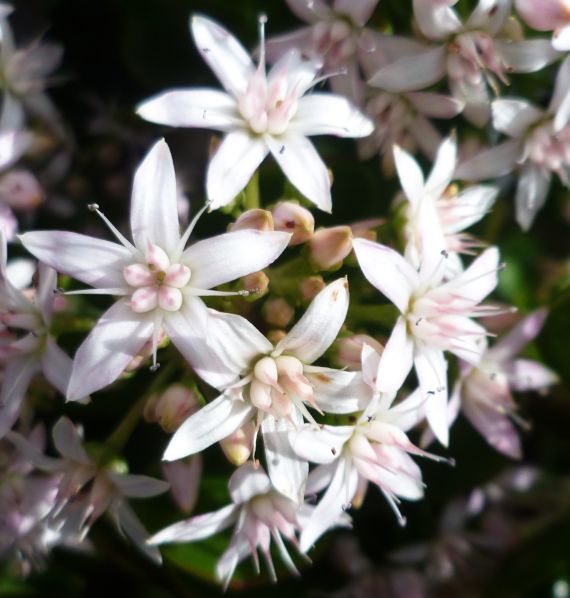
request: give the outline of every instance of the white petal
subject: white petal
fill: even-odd
[[[55,342],[51,336],[46,336],[46,345],[41,356],[41,365],[44,375],[51,384],[65,396],[66,395],[73,364],[71,359]]]
[[[527,132],[530,127],[544,117],[543,111],[536,108],[525,100],[511,99],[497,99],[491,105],[493,121],[493,125],[495,129],[513,138],[520,138]]]
[[[312,363],[325,352],[336,338],[346,316],[349,301],[348,284],[346,278],[342,278],[326,286],[313,300],[302,317],[282,340],[276,346],[273,354],[278,355],[285,353],[293,355],[305,363]]]
[[[164,454],[163,459],[167,461],[173,461],[202,451],[213,444],[225,438],[240,427],[253,413],[253,409],[248,402],[233,399],[226,395],[221,395],[185,420],[172,437]]]
[[[56,449],[62,457],[78,464],[89,465],[93,464],[82,445],[82,440],[76,427],[67,417],[63,416],[55,424],[52,431],[53,442]]]
[[[233,502],[236,504],[241,504],[247,502],[255,496],[259,495],[266,494],[272,491],[272,486],[269,478],[263,468],[259,464],[252,461],[248,461],[233,472],[228,483],[228,489]]]
[[[39,280],[36,299],[35,300],[42,314],[44,322],[49,325],[51,322],[53,309],[54,295],[57,284],[57,273],[52,268],[41,262],[38,266]]]
[[[352,21],[362,28],[372,15],[377,5],[379,0],[359,0],[355,2],[354,0],[334,0],[334,8],[335,12],[344,14],[350,17]]]
[[[543,390],[559,382],[559,378],[557,374],[543,365],[535,361],[527,359],[516,359],[507,369],[507,373],[510,387],[515,391]]]
[[[22,404],[24,399],[30,382],[37,368],[37,360],[35,356],[25,356],[20,358],[16,358],[10,361],[4,368],[2,380],[2,387],[0,393],[0,438],[2,438],[12,427],[19,417]]]
[[[520,141],[516,140],[510,140],[484,151],[469,159],[459,165],[456,171],[456,178],[465,180],[472,181],[496,178],[510,173],[514,168],[522,153],[522,145]]]
[[[488,32],[494,37],[498,34],[501,29],[505,26],[505,22],[509,16],[512,8],[512,0],[479,0],[478,4],[466,23],[466,27],[472,29],[482,29]]]
[[[407,331],[407,324],[405,318],[399,317],[386,345],[379,364],[377,378],[377,386],[380,391],[387,393],[395,393],[400,389],[412,367],[414,343]]]
[[[261,428],[262,432],[267,466],[270,479],[275,489],[298,504],[303,502],[305,486],[308,474],[308,462],[296,455],[290,444],[288,436],[290,425],[285,419],[276,420],[272,415],[266,415],[263,420]]]
[[[424,179],[423,174],[418,164],[411,154],[401,149],[399,146],[394,146],[393,150],[394,160],[399,180],[405,194],[412,206],[417,206],[424,195]]]
[[[149,534],[130,506],[124,500],[119,500],[112,505],[111,510],[115,515],[115,520],[120,531],[140,550],[149,558],[157,564],[162,564],[162,559],[160,553],[156,548],[147,544]]]
[[[277,138],[267,135],[265,139],[273,156],[278,163],[289,180],[305,197],[311,201],[320,209],[327,212],[331,212],[332,204],[330,189],[331,183],[326,166],[310,141],[302,135],[291,131]]]
[[[36,264],[35,260],[24,258],[16,258],[10,260],[10,263],[5,266],[5,273],[2,274],[6,276],[11,285],[16,289],[21,290],[31,287],[34,274],[36,270]]]
[[[406,94],[406,98],[411,102],[418,112],[430,118],[438,118],[449,119],[459,114],[464,109],[464,103],[458,99],[440,94],[425,92],[411,92]]]
[[[154,545],[166,543],[181,543],[194,541],[209,537],[232,525],[237,518],[238,510],[234,504],[228,505],[217,511],[197,516],[187,520],[179,522],[167,527],[149,538],[148,543]]]
[[[531,73],[539,70],[550,64],[559,58],[560,54],[553,48],[549,40],[543,39],[535,39],[518,42],[507,42],[496,40],[494,42],[496,49],[502,57],[510,71],[518,73]]]
[[[428,194],[435,199],[440,197],[451,182],[457,163],[457,142],[455,136],[453,135],[444,140],[438,150],[433,167],[426,183],[425,189]]]
[[[41,261],[47,264],[59,272],[66,274],[87,284],[101,288],[117,288],[126,286],[122,271],[124,266],[132,261],[132,255],[130,251],[118,244],[71,232],[57,231],[37,231],[23,234],[19,237],[26,249]]]
[[[262,138],[253,136],[245,130],[237,130],[227,134],[217,149],[208,166],[206,181],[207,196],[211,203],[211,209],[216,209],[228,204],[243,190],[258,167],[268,153],[268,149]]]
[[[325,425],[321,427],[316,427],[312,424],[306,424],[297,431],[290,432],[289,439],[294,452],[301,457],[313,463],[326,464],[330,463],[341,458],[342,452],[345,444],[351,437],[355,430],[355,426],[333,426]]]
[[[402,313],[407,310],[410,297],[419,284],[418,272],[398,253],[386,246],[362,239],[354,239],[353,247],[360,266],[367,280],[390,300]]]
[[[499,188],[497,187],[479,185],[470,187],[461,192],[453,207],[446,208],[451,224],[446,224],[445,229],[446,234],[456,233],[464,230],[477,222],[489,212],[494,203],[499,192]]]
[[[346,457],[339,460],[333,477],[327,490],[312,513],[302,532],[300,540],[300,550],[305,553],[317,540],[324,533],[329,529],[337,526],[346,508],[348,508],[355,494],[358,481],[358,473],[351,463],[350,459]]]
[[[387,412],[382,414],[382,421],[393,424],[405,433],[414,427],[425,418],[425,404],[426,400],[422,395],[420,388],[418,388],[405,399],[394,406]]]
[[[445,62],[446,58],[445,46],[441,46],[424,51],[416,55],[404,57],[382,68],[371,77],[368,82],[372,86],[392,92],[404,92],[420,90],[431,86],[444,77],[446,70]]]
[[[248,53],[234,36],[216,22],[201,16],[193,16],[191,20],[191,30],[197,49],[220,81],[226,90],[236,96],[245,92],[249,78],[253,73],[255,68]]]
[[[134,243],[141,252],[145,253],[149,242],[157,245],[168,253],[175,249],[180,237],[177,203],[176,178],[171,153],[165,141],[162,139],[153,146],[137,169],[134,178],[131,201],[130,222]]]
[[[190,285],[198,289],[209,289],[263,269],[269,265],[281,254],[288,244],[291,234],[277,231],[265,232],[254,230],[240,230],[223,234],[200,241],[192,245],[184,252],[182,260],[191,270],[192,274]]]
[[[325,465],[321,465],[311,470],[307,480],[306,491],[306,497],[318,493],[329,486],[336,469],[336,462],[332,462]]]
[[[370,389],[377,390],[377,379],[378,369],[381,357],[380,353],[365,342],[362,344],[361,357],[361,373],[362,379]]]
[[[492,360],[500,363],[511,359],[516,355],[540,333],[548,314],[547,310],[543,308],[533,312],[520,321],[509,333],[501,338],[487,353]]]
[[[210,89],[181,89],[164,92],[140,104],[137,108],[137,113],[144,119],[155,123],[178,127],[196,127],[217,130],[226,132],[243,125],[243,118],[238,114],[235,98],[221,91]]]
[[[560,131],[567,125],[570,120],[570,57],[567,57],[560,67],[557,76],[554,91],[548,111],[555,114],[554,127],[556,132]],[[570,25],[568,29],[570,35]]]
[[[554,32],[552,40],[552,44],[554,48],[558,51],[562,52],[566,52],[570,51],[570,25],[568,25]]]
[[[313,388],[315,400],[320,409],[327,413],[340,414],[352,413],[363,410],[371,398],[371,391],[369,387],[362,379],[361,373],[314,366],[305,366],[304,373]]]
[[[409,132],[417,144],[419,149],[429,158],[433,158],[435,155],[442,141],[442,138],[439,132],[428,118],[420,114],[418,114],[409,128]]]
[[[140,350],[146,341],[151,338],[154,325],[153,319],[146,314],[135,314],[128,305],[127,299],[120,299],[104,313],[76,352],[73,368],[67,392],[67,398],[71,401],[76,401],[114,382],[125,369]]]
[[[444,446],[448,446],[449,436],[447,405],[448,392],[447,381],[447,363],[441,350],[426,346],[416,349],[414,364],[419,381],[422,398],[426,400],[425,411],[428,422],[435,435]]]
[[[351,102],[346,98],[328,93],[314,93],[300,98],[298,109],[289,126],[290,130],[298,132],[303,135],[335,135],[341,137],[364,137],[370,135],[374,129],[372,121],[367,117]]]
[[[516,220],[524,231],[528,231],[532,224],[537,213],[544,204],[546,200],[550,187],[551,177],[550,173],[531,163],[527,163],[523,169],[518,182],[516,196]]]
[[[462,24],[454,10],[445,4],[437,5],[433,1],[427,0],[413,0],[413,12],[419,28],[426,37],[434,40],[443,39],[458,31],[462,28]]]
[[[490,247],[474,260],[467,270],[441,288],[449,289],[453,294],[453,289],[461,298],[473,302],[474,305],[479,303],[496,287],[498,279],[497,272],[499,265],[499,250],[495,247]]]
[[[310,47],[311,43],[311,27],[304,26],[281,35],[276,35],[266,40],[265,53],[267,62],[273,64],[294,49],[302,49]]]
[[[332,12],[328,3],[324,0],[314,0],[309,3],[305,0],[286,0],[286,2],[292,12],[301,20],[311,23],[318,20],[323,16],[332,16]]]
[[[147,498],[159,495],[165,492],[169,489],[169,484],[162,480],[143,475],[109,473],[109,477],[123,495],[127,497],[140,498]]]

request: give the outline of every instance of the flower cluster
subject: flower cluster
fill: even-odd
[[[471,184],[519,172],[515,209],[520,226],[527,231],[548,194],[553,172],[565,186],[570,181],[570,73],[568,8],[552,0],[547,16],[537,1],[514,3],[529,26],[554,32],[554,39],[523,39],[522,25],[513,25],[510,0],[482,0],[466,19],[452,1],[413,0],[414,38],[398,37],[370,24],[378,1],[286,0],[308,27],[265,41],[266,16],[260,17],[256,64],[234,35],[205,16],[193,16],[189,24],[197,50],[224,88],[170,89],[140,103],[135,111],[143,119],[160,125],[209,129],[223,134],[212,147],[205,183],[206,200],[187,224],[180,204],[183,193],[166,140],[156,140],[133,174],[128,233],[108,219],[99,203],[88,203],[89,211],[103,222],[113,241],[81,233],[56,230],[27,230],[17,240],[39,263],[8,258],[8,241],[14,241],[17,223],[9,209],[33,209],[43,194],[35,177],[26,171],[7,170],[30,148],[34,132],[24,127],[27,110],[46,120],[63,148],[66,144],[65,128],[43,90],[61,54],[56,46],[15,49],[8,22],[9,8],[0,4],[3,103],[0,124],[0,262],[0,558],[17,563],[24,570],[43,561],[54,546],[83,546],[95,520],[108,512],[120,531],[156,562],[161,560],[158,544],[200,541],[233,525],[233,534],[216,567],[217,578],[227,587],[239,562],[250,556],[259,573],[261,553],[272,580],[276,579],[271,545],[292,574],[300,574],[288,543],[300,562],[328,529],[351,526],[350,510],[362,506],[369,485],[379,490],[401,526],[407,523],[401,501],[420,501],[426,492],[420,459],[453,465],[454,459],[425,449],[433,440],[454,451],[453,425],[461,412],[492,448],[515,460],[523,455],[516,425],[525,427],[512,392],[544,390],[557,382],[557,374],[539,362],[516,355],[539,334],[548,313],[542,308],[516,320],[516,307],[486,300],[495,292],[503,269],[499,247],[466,231],[490,213],[504,184]],[[321,135],[359,139],[361,158],[379,152],[384,172],[397,175],[401,189],[391,221],[376,218],[316,229],[311,207],[332,212],[333,174],[308,137]],[[143,363],[149,363],[151,383],[105,442],[84,442],[82,428],[64,415],[53,425],[51,445],[60,456],[51,457],[40,426],[43,397],[56,393],[88,410],[100,391],[116,385],[126,395],[134,379],[144,379]],[[235,470],[227,483],[231,504],[169,525],[150,537],[126,499],[155,497],[170,488],[180,511],[192,513],[204,464],[199,454],[218,443]],[[162,480],[130,473],[121,453],[141,415],[167,433]],[[562,58],[547,109],[537,108],[525,99],[492,98],[517,73],[533,73]],[[511,139],[474,153],[464,146],[461,129],[443,135],[430,119],[453,119],[459,115],[478,128],[488,123]],[[262,206],[258,172],[269,153],[288,181],[279,201]],[[201,240],[192,238],[215,209],[231,218],[227,231]],[[371,310],[382,323],[383,337],[362,326]],[[68,333],[88,332],[70,358]],[[413,154],[419,149],[433,164],[427,177]],[[512,329],[494,342],[501,318],[511,319]],[[94,295],[112,296],[101,314]],[[315,89],[328,81],[333,92]]]

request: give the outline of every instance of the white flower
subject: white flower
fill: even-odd
[[[272,485],[270,480],[261,467],[248,462],[236,470],[228,483],[232,504],[214,512],[201,515],[172,525],[162,530],[150,538],[149,543],[154,544],[191,542],[209,537],[230,526],[235,524],[234,532],[229,545],[217,564],[216,574],[226,590],[238,563],[248,556],[252,557],[258,574],[260,570],[258,549],[264,558],[272,581],[276,582],[276,574],[270,551],[272,537],[276,545],[280,556],[288,570],[295,575],[299,573],[285,546],[284,538],[294,546],[302,557],[306,558],[298,545],[297,535],[301,526],[300,518],[305,518],[311,510],[310,506],[304,505],[299,509],[297,503],[280,494]],[[342,515],[334,520],[333,525],[347,525],[347,517]]]
[[[271,153],[293,185],[320,208],[326,211],[331,211],[330,181],[326,166],[306,136],[328,134],[344,137],[362,137],[373,131],[373,124],[344,98],[330,94],[316,93],[304,94],[320,80],[315,78],[320,67],[319,63],[302,59],[298,51],[288,52],[266,75],[262,18],[261,27],[261,55],[259,65],[256,69],[248,53],[232,35],[218,24],[203,17],[193,16],[191,25],[192,33],[198,50],[224,86],[226,92],[210,89],[178,90],[166,92],[141,104],[137,111],[145,119],[166,125],[207,128],[221,131],[226,134],[209,165],[207,175],[207,194],[214,208],[228,204],[244,187],[267,154]]]
[[[113,382],[124,370],[145,343],[152,337],[154,363],[156,367],[157,340],[162,327],[180,351],[200,375],[205,375],[210,383],[223,383],[234,377],[220,357],[219,346],[225,343],[224,334],[210,320],[206,306],[198,296],[225,294],[211,288],[264,268],[278,257],[287,245],[290,235],[286,233],[244,230],[225,234],[198,242],[184,249],[200,212],[181,237],[179,229],[175,172],[168,147],[162,139],[152,148],[135,174],[130,215],[134,245],[119,233],[98,210],[98,206],[92,206],[108,224],[120,243],[114,243],[71,232],[47,231],[26,233],[19,238],[31,253],[54,268],[96,288],[79,292],[123,296],[104,313],[77,352],[67,394],[68,400],[76,400]]]
[[[392,92],[412,91],[427,88],[447,75],[449,86],[454,97],[467,103],[463,115],[478,126],[483,126],[490,117],[488,87],[497,92],[500,83],[508,83],[508,74],[534,72],[556,60],[559,55],[552,47],[549,41],[543,39],[515,42],[502,38],[502,30],[510,14],[512,0],[481,0],[463,25],[455,10],[449,6],[450,2],[434,2],[430,0],[414,0],[414,16],[423,35],[430,40],[442,43],[438,46],[427,47],[412,55],[408,54],[379,70],[370,80],[370,84]]]
[[[308,470],[306,463],[296,458],[289,445],[287,432],[301,425],[304,418],[314,424],[314,420],[306,406],[333,413],[350,413],[362,408],[360,385],[356,373],[337,370],[310,365],[331,345],[344,321],[348,306],[347,280],[340,279],[321,290],[303,316],[285,337],[275,347],[248,321],[238,316],[213,312],[212,319],[224,322],[227,329],[223,358],[234,370],[234,381],[226,386],[220,396],[187,419],[174,435],[164,455],[165,460],[174,460],[203,450],[212,444],[226,438],[246,422],[253,419],[262,432],[269,473],[273,484],[279,491],[295,500],[301,500]]]
[[[456,176],[469,180],[487,179],[505,175],[518,168],[520,172],[516,196],[516,213],[519,224],[525,231],[530,228],[538,210],[543,206],[548,194],[553,173],[557,174],[563,184],[570,189],[570,56],[562,64],[559,69],[553,94],[547,110],[539,109],[523,99],[499,99],[492,103],[493,127],[511,139],[477,155],[460,165]]]

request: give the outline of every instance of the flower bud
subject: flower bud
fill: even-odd
[[[44,193],[38,181],[34,175],[28,171],[22,170],[11,170],[0,179],[0,199],[7,205],[16,210],[29,210],[37,207],[44,200]]]
[[[224,439],[220,441],[220,445],[225,456],[232,465],[239,467],[248,460],[252,452],[255,433],[255,423],[251,419],[240,428]]]
[[[290,246],[297,245],[306,242],[312,237],[314,230],[314,218],[310,211],[294,202],[287,201],[278,203],[272,210],[274,227],[275,231],[280,231],[292,233],[292,236],[289,242]]]
[[[3,233],[7,241],[12,241],[18,231],[18,223],[16,218],[11,210],[6,206],[0,203],[0,229]]]
[[[266,322],[271,325],[281,328],[285,328],[290,323],[294,316],[294,309],[284,298],[278,297],[276,298],[268,299],[263,306],[263,315]]]
[[[352,370],[361,370],[361,358],[362,348],[365,343],[370,346],[376,351],[381,354],[383,350],[382,344],[372,337],[365,334],[357,334],[340,339],[335,343],[336,352],[335,361],[340,367],[346,367]]]
[[[249,230],[270,231],[274,231],[274,224],[271,212],[261,209],[251,209],[241,214],[235,222],[229,227],[232,232],[240,230]]]
[[[260,297],[268,292],[269,284],[269,278],[263,271],[259,271],[250,274],[242,278],[242,288],[252,293],[256,293],[256,298]]]
[[[324,228],[317,230],[309,243],[309,254],[312,262],[319,270],[328,270],[340,265],[344,258],[348,256],[352,249],[352,241],[353,235],[350,226],[338,226],[330,228]]]
[[[266,336],[267,336],[268,340],[274,345],[275,345],[280,342],[283,338],[285,338],[287,334],[286,331],[279,329],[273,329],[268,332]]]
[[[321,276],[309,276],[300,281],[299,288],[302,297],[304,301],[308,302],[312,301],[321,290],[325,288],[326,284]]]
[[[376,242],[378,235],[375,229],[379,226],[385,223],[385,219],[373,218],[356,222],[350,225],[354,238],[361,238]]]
[[[200,408],[200,399],[196,393],[191,389],[180,384],[173,384],[162,393],[151,397],[145,406],[144,416],[147,421],[154,422],[158,422],[165,432],[171,433],[177,430],[180,425],[191,415]]]

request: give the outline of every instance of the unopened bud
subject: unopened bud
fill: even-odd
[[[266,322],[271,325],[281,328],[285,328],[290,323],[294,316],[294,308],[283,298],[280,297],[276,298],[268,299],[263,306],[263,315]]]
[[[252,452],[255,433],[255,423],[250,420],[226,438],[220,441],[220,445],[225,456],[232,465],[239,467],[248,460]]]
[[[177,430],[184,421],[191,415],[200,408],[200,399],[193,390],[180,384],[174,384],[167,388],[163,393],[154,396],[150,398],[145,407],[144,416],[147,421],[154,422],[158,422],[165,432],[171,433]]]
[[[381,354],[383,350],[382,344],[372,337],[365,334],[355,334],[355,335],[339,339],[335,344],[336,353],[335,362],[341,367],[346,367],[352,370],[361,370],[361,360],[362,348],[364,344],[371,346],[377,352]]]
[[[312,301],[321,290],[325,288],[326,284],[321,276],[310,276],[305,278],[300,282],[299,287],[300,292],[303,299],[307,302]]]
[[[275,345],[280,342],[283,338],[285,338],[287,334],[285,330],[277,329],[273,329],[268,332],[267,335],[268,340],[274,345]]]
[[[350,225],[354,238],[361,238],[373,241],[377,241],[378,233],[375,229],[385,223],[385,219],[374,218],[356,222]]]
[[[312,237],[314,230],[314,218],[310,211],[296,203],[287,201],[279,203],[272,209],[274,228],[277,231],[291,232],[292,236],[289,242],[290,246],[297,245],[306,242]]]
[[[255,299],[267,293],[269,285],[269,278],[264,272],[261,271],[250,274],[242,278],[242,288],[250,293],[255,293]]]
[[[340,265],[344,259],[348,256],[352,249],[352,241],[353,235],[350,226],[337,226],[337,227],[318,229],[309,243],[309,254],[312,262],[319,270],[328,270]]]
[[[274,231],[274,224],[271,212],[261,209],[251,209],[241,214],[237,220],[230,227],[231,231],[245,230]]]
[[[0,179],[0,199],[6,204],[16,210],[28,210],[36,208],[44,200],[44,193],[38,181],[34,175],[28,171],[24,170],[11,170]]]

